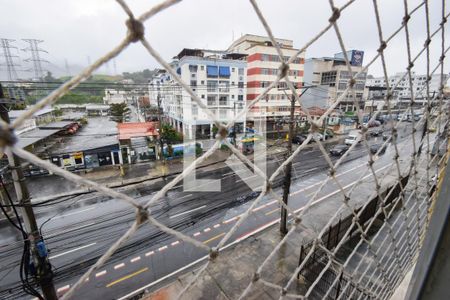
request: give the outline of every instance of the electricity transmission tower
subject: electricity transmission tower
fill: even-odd
[[[40,57],[40,53],[42,52],[49,53],[45,50],[38,47],[39,44],[43,42],[43,40],[31,39],[21,39],[30,45],[26,48],[22,49],[23,51],[31,53],[31,57],[23,61],[32,62],[33,66],[32,70],[34,71],[35,79],[40,79],[44,76],[43,72],[42,63],[43,62],[49,63],[45,60]]]
[[[5,65],[7,70],[8,78],[9,81],[14,81],[18,79],[17,73],[15,69],[15,66],[19,66],[20,65],[14,63],[13,58],[18,57],[17,55],[12,55],[10,49],[16,49],[18,48],[12,45],[12,44],[15,40],[11,39],[1,38],[0,40],[1,46],[3,50],[3,55],[5,58],[5,63],[1,65]]]

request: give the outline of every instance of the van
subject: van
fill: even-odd
[[[346,138],[344,142],[347,145],[353,145],[356,141],[360,135],[361,134],[357,131],[353,131],[349,133],[349,134]]]

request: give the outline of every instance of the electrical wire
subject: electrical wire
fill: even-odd
[[[2,210],[5,215],[16,228],[22,233],[23,239],[23,248],[22,257],[20,263],[20,269],[19,276],[21,280],[23,289],[27,294],[34,296],[40,299],[45,300],[38,291],[36,291],[30,283],[28,277],[28,267],[30,264],[30,242],[28,238],[28,235],[24,229],[20,218],[16,208],[8,191],[5,186],[1,175],[0,178],[0,183],[11,205],[18,222],[18,226],[11,220],[6,211],[2,205]]]

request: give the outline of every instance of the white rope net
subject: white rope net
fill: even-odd
[[[189,235],[166,226],[154,217],[148,207],[156,203],[198,165],[212,155],[223,141],[243,163],[251,164],[248,158],[226,139],[227,131],[281,81],[285,81],[293,98],[301,105],[302,99],[287,75],[291,63],[327,32],[334,32],[344,56],[349,74],[354,74],[351,69],[344,38],[339,27],[340,14],[353,5],[356,0],[350,0],[340,7],[336,6],[333,0],[329,1],[331,16],[327,25],[285,62],[280,48],[269,25],[255,0],[249,1],[276,49],[281,61],[277,77],[257,99],[247,102],[247,106],[227,124],[221,123],[192,89],[177,74],[144,36],[144,22],[181,1],[174,0],[164,1],[136,18],[124,0],[117,0],[129,18],[126,24],[129,32],[116,47],[34,105],[10,125],[1,121],[1,126],[13,130],[18,127],[40,109],[57,102],[60,97],[79,84],[101,66],[122,52],[132,43],[140,43],[207,114],[219,130],[216,143],[192,164],[155,194],[145,205],[141,205],[133,198],[117,191],[64,170],[14,145],[8,146],[17,156],[80,185],[86,186],[107,196],[124,201],[136,209],[136,218],[133,224],[78,280],[61,299],[71,298],[76,290],[82,288],[87,279],[113,255],[140,227],[148,223],[181,241],[209,251],[211,257],[179,294],[181,298],[194,286],[198,285],[198,279],[210,268],[239,227],[244,223],[264,197],[272,197],[287,210],[292,220],[288,232],[273,249],[254,273],[253,278],[241,292],[239,298],[243,299],[254,293],[259,285],[278,291],[281,298],[313,298],[318,297],[338,299],[357,298],[388,299],[414,262],[420,248],[432,209],[435,184],[447,155],[431,154],[437,135],[447,135],[448,107],[444,99],[444,60],[449,48],[445,42],[445,27],[448,16],[443,0],[441,22],[437,28],[430,28],[429,2],[425,0],[415,7],[409,7],[407,0],[403,0],[404,10],[400,26],[392,33],[383,32],[377,0],[366,6],[375,16],[379,47],[376,55],[351,79],[344,93],[340,95],[319,119],[315,121],[307,109],[303,109],[311,128],[307,138],[276,170],[268,179],[259,168],[254,171],[265,180],[262,191],[219,242],[217,246],[212,248]],[[337,175],[343,162],[359,141],[369,150],[370,146],[367,141],[368,127],[363,125],[358,139],[343,156],[333,163],[322,142],[314,135],[336,107],[350,95],[355,102],[355,107],[359,107],[354,88],[356,78],[376,62],[381,63],[386,83],[387,95],[384,100],[388,113],[392,117],[391,104],[394,91],[403,79],[409,80],[411,98],[409,108],[403,113],[414,115],[416,95],[424,91],[416,89],[412,80],[415,62],[422,56],[426,57],[425,113],[419,121],[413,118],[407,144],[400,145],[397,140],[398,129],[404,118],[394,122],[391,131],[392,135],[382,145],[392,144],[393,152],[392,162],[382,173],[374,168],[375,156],[370,152],[366,170],[349,190]],[[311,139],[314,139],[329,166],[328,177],[323,180],[302,209],[296,210],[282,201],[278,191],[272,188],[273,181],[305,148]],[[299,231],[309,235],[309,241],[301,246],[300,263],[295,269],[281,284],[270,279],[270,262],[285,244],[296,237]],[[311,212],[323,189],[329,184],[335,184],[339,190],[335,197],[340,197],[340,206],[324,227],[312,231],[302,220]],[[405,73],[396,83],[390,84],[385,53],[393,39],[405,33],[406,48]],[[420,39],[425,43],[418,53],[411,51],[411,36],[408,25],[420,10],[426,15],[426,37],[413,36],[415,40]],[[375,200],[360,204],[352,192],[369,177],[372,184],[370,192]],[[430,76],[441,73],[439,93],[430,95]],[[441,42],[439,62],[430,62],[430,44]],[[338,253],[350,239],[355,241],[351,251],[344,260],[336,258]],[[302,292],[295,291],[291,287],[299,276],[307,282]],[[385,189],[388,173],[395,178],[395,184]],[[340,227],[334,242],[330,242],[331,231],[336,230],[337,223]],[[369,123],[377,118],[383,108],[379,107],[372,115]],[[359,124],[363,124],[363,110],[357,109]],[[405,156],[404,148],[412,149],[410,157]],[[347,216],[348,225],[344,226],[343,214]],[[376,226],[378,231],[374,234],[372,230]]]

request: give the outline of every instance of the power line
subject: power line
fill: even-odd
[[[16,40],[3,38],[1,40],[0,38],[1,45],[3,49],[3,55],[5,58],[5,63],[7,71],[8,76],[8,80],[12,81],[18,79],[17,73],[15,69],[15,66],[19,66],[18,64],[14,63],[13,58],[15,57],[19,57],[16,55],[12,55],[10,49],[16,49],[18,48],[12,45],[12,43]]]
[[[42,61],[48,63],[48,61],[43,59],[41,59],[40,54],[42,52],[49,53],[45,50],[38,47],[39,44],[44,42],[43,40],[31,39],[22,39],[22,40],[30,45],[27,48],[21,49],[26,52],[30,52],[31,56],[30,58],[24,60],[24,61],[31,62],[33,63],[33,67],[32,70],[34,71],[35,79],[42,79],[43,75]]]

